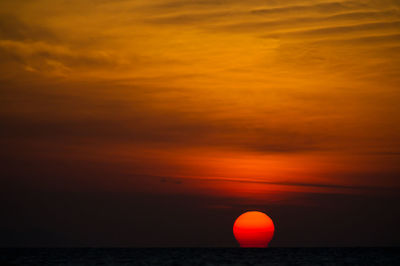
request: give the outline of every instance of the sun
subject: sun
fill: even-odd
[[[241,247],[256,247],[258,248],[267,247],[273,236],[274,235],[275,227],[271,218],[264,213],[257,211],[248,211],[239,216],[236,220],[233,226],[233,233],[236,239]]]

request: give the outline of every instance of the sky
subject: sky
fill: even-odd
[[[258,210],[267,213],[274,220],[276,231],[270,246],[400,246],[400,88],[400,2],[396,0],[247,0],[69,0],[1,0],[0,5],[0,211],[0,246],[231,247],[237,246],[232,231],[234,220],[246,210]]]

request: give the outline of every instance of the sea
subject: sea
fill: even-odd
[[[192,266],[201,265],[217,266],[230,265],[309,265],[400,265],[400,248],[294,248],[271,248],[262,249],[242,248],[4,248],[0,249],[0,265],[8,266],[13,265],[102,265],[118,266],[127,265],[188,265]]]

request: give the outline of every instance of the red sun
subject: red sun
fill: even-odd
[[[249,211],[239,216],[236,220],[233,227],[233,232],[236,239],[241,247],[255,247],[259,248],[263,247],[267,247],[273,236],[275,228],[272,219],[264,213],[257,211]]]

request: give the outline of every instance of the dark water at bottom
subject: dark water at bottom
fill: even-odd
[[[400,265],[400,248],[278,248],[256,249],[224,248],[117,248],[68,248],[60,249],[34,248],[30,249],[25,248],[21,249],[0,249],[0,265],[115,265],[222,265],[336,265]]]

